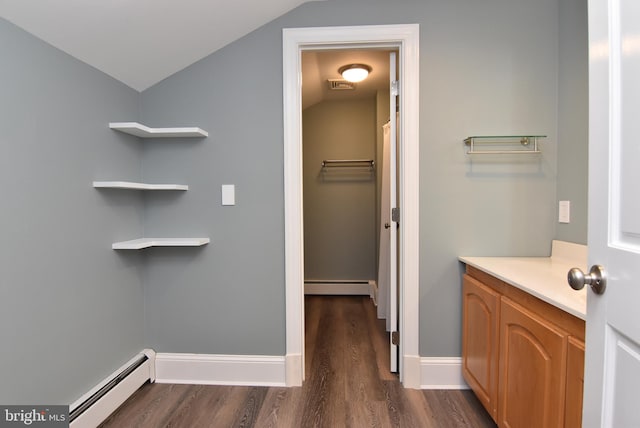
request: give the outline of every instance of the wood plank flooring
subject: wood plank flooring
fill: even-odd
[[[298,428],[317,427],[425,427],[444,428],[496,426],[471,391],[413,390],[403,388],[395,375],[389,372],[388,337],[382,320],[378,320],[371,300],[365,296],[306,296],[305,301],[306,331],[306,379],[302,387],[294,388],[150,384],[145,385],[103,423],[100,427],[190,427],[294,427]]]

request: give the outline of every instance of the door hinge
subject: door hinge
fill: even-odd
[[[397,80],[395,80],[391,82],[391,95],[394,96],[398,96],[399,94],[399,81]]]
[[[395,331],[393,332],[391,332],[391,341],[393,345],[398,346],[400,341],[399,332]]]
[[[391,216],[392,220],[393,221],[397,223],[400,221],[400,209],[398,208],[392,208],[391,212]]]

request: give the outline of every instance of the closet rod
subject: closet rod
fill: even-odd
[[[370,159],[357,159],[345,160],[335,159],[333,160],[323,160],[321,164],[323,168],[324,167],[335,166],[355,166],[352,164],[364,163],[368,164],[372,169],[375,165],[375,161]]]

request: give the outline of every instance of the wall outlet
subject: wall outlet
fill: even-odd
[[[559,201],[559,214],[558,219],[559,223],[570,223],[570,201]]]

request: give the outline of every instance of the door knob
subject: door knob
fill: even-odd
[[[603,294],[606,288],[606,284],[607,280],[606,273],[603,267],[599,265],[593,265],[590,270],[589,274],[584,274],[580,268],[574,268],[570,269],[567,277],[569,285],[575,290],[579,290],[583,288],[585,284],[590,285],[593,291],[597,294]]]
[[[385,229],[389,229],[390,227],[390,225],[387,221],[384,225]]]

